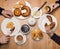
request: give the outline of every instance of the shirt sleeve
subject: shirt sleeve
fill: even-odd
[[[2,15],[2,12],[4,9],[0,7],[0,15]]]
[[[59,36],[55,34],[50,38],[53,40],[58,44],[60,45],[60,36]]]
[[[55,2],[58,3],[60,7],[60,0],[59,0]]]

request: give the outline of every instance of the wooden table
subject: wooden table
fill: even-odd
[[[20,46],[15,43],[14,41],[14,37],[12,37],[10,38],[10,42],[9,43],[5,45],[1,45],[0,48],[1,49],[60,49],[60,45],[57,44],[51,39],[50,38],[47,34],[43,33],[44,36],[42,40],[38,41],[34,41],[31,36],[31,34],[30,32],[27,36],[27,42],[24,44]],[[2,7],[7,10],[9,10],[13,8],[14,4],[18,1],[20,0],[0,0],[0,7]],[[60,36],[60,8],[57,9],[57,10],[52,13],[56,18],[58,23],[58,26],[55,32],[56,34]],[[27,0],[31,5],[32,7],[36,7],[36,6],[40,7],[45,0]],[[2,22],[5,18],[1,16],[0,17],[0,36],[4,35],[3,34],[1,30],[1,24]],[[48,4],[47,2],[47,5],[50,4],[54,3],[56,0],[47,0]],[[27,20],[19,20],[20,22],[18,23],[22,23],[22,24],[27,23]],[[38,28],[37,23],[36,26],[32,27],[31,28],[31,29]],[[22,22],[23,21],[23,23]]]

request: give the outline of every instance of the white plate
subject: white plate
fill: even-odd
[[[10,29],[7,29],[6,26],[8,22],[13,22],[15,27],[15,29],[10,35],[10,36],[14,36],[15,35],[19,32],[20,28],[20,25],[17,19],[13,17],[14,18],[8,19],[9,18],[4,19],[1,25],[1,29],[4,34],[7,35],[10,33]]]
[[[55,21],[55,27],[52,29],[54,32],[57,26],[57,22],[56,18],[52,15],[48,14],[43,14],[45,15],[41,16],[38,22],[38,25],[41,30],[46,33],[45,26],[44,27],[45,23],[50,24],[51,22],[47,19],[47,15],[51,16],[53,20],[54,23]]]
[[[26,36],[21,33],[17,34],[14,38],[15,42],[19,45],[21,45],[25,43],[26,41]],[[17,41],[17,39],[16,39],[18,35],[21,35],[23,37],[23,41],[21,42]]]
[[[34,18],[40,18],[40,17],[42,14],[42,9],[38,12],[40,12],[40,16],[36,16],[33,14],[35,10],[36,11],[40,8],[38,7],[34,7],[32,10],[31,14]],[[35,16],[33,16],[33,15],[34,15]]]
[[[25,19],[29,17],[30,16],[26,17],[23,17],[22,15],[16,18],[21,19]],[[29,4],[26,0],[25,3],[26,1],[26,6],[30,7],[31,10],[31,7],[30,2]],[[18,4],[20,2],[18,1],[16,4]],[[11,10],[14,11],[14,8]],[[23,10],[23,12],[24,12],[24,11]]]

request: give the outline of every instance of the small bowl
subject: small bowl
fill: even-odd
[[[27,24],[23,24],[21,27],[21,30],[23,34],[28,34],[30,32],[30,28]]]
[[[38,7],[34,7],[32,10],[31,15],[34,16],[32,17],[37,19],[41,17],[39,16],[42,16],[42,10],[41,8],[39,12],[38,10],[38,14],[35,12],[40,8]],[[34,14],[36,13],[37,15]]]
[[[28,23],[30,26],[34,26],[36,24],[36,20],[34,18],[30,18],[28,19]]]

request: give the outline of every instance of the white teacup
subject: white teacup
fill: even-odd
[[[46,12],[44,13],[48,13],[52,12],[53,9],[51,5],[47,6],[49,5],[45,6],[44,11]]]
[[[20,33],[16,35],[14,39],[16,43],[20,45],[25,43],[26,41],[26,36],[21,33]]]

